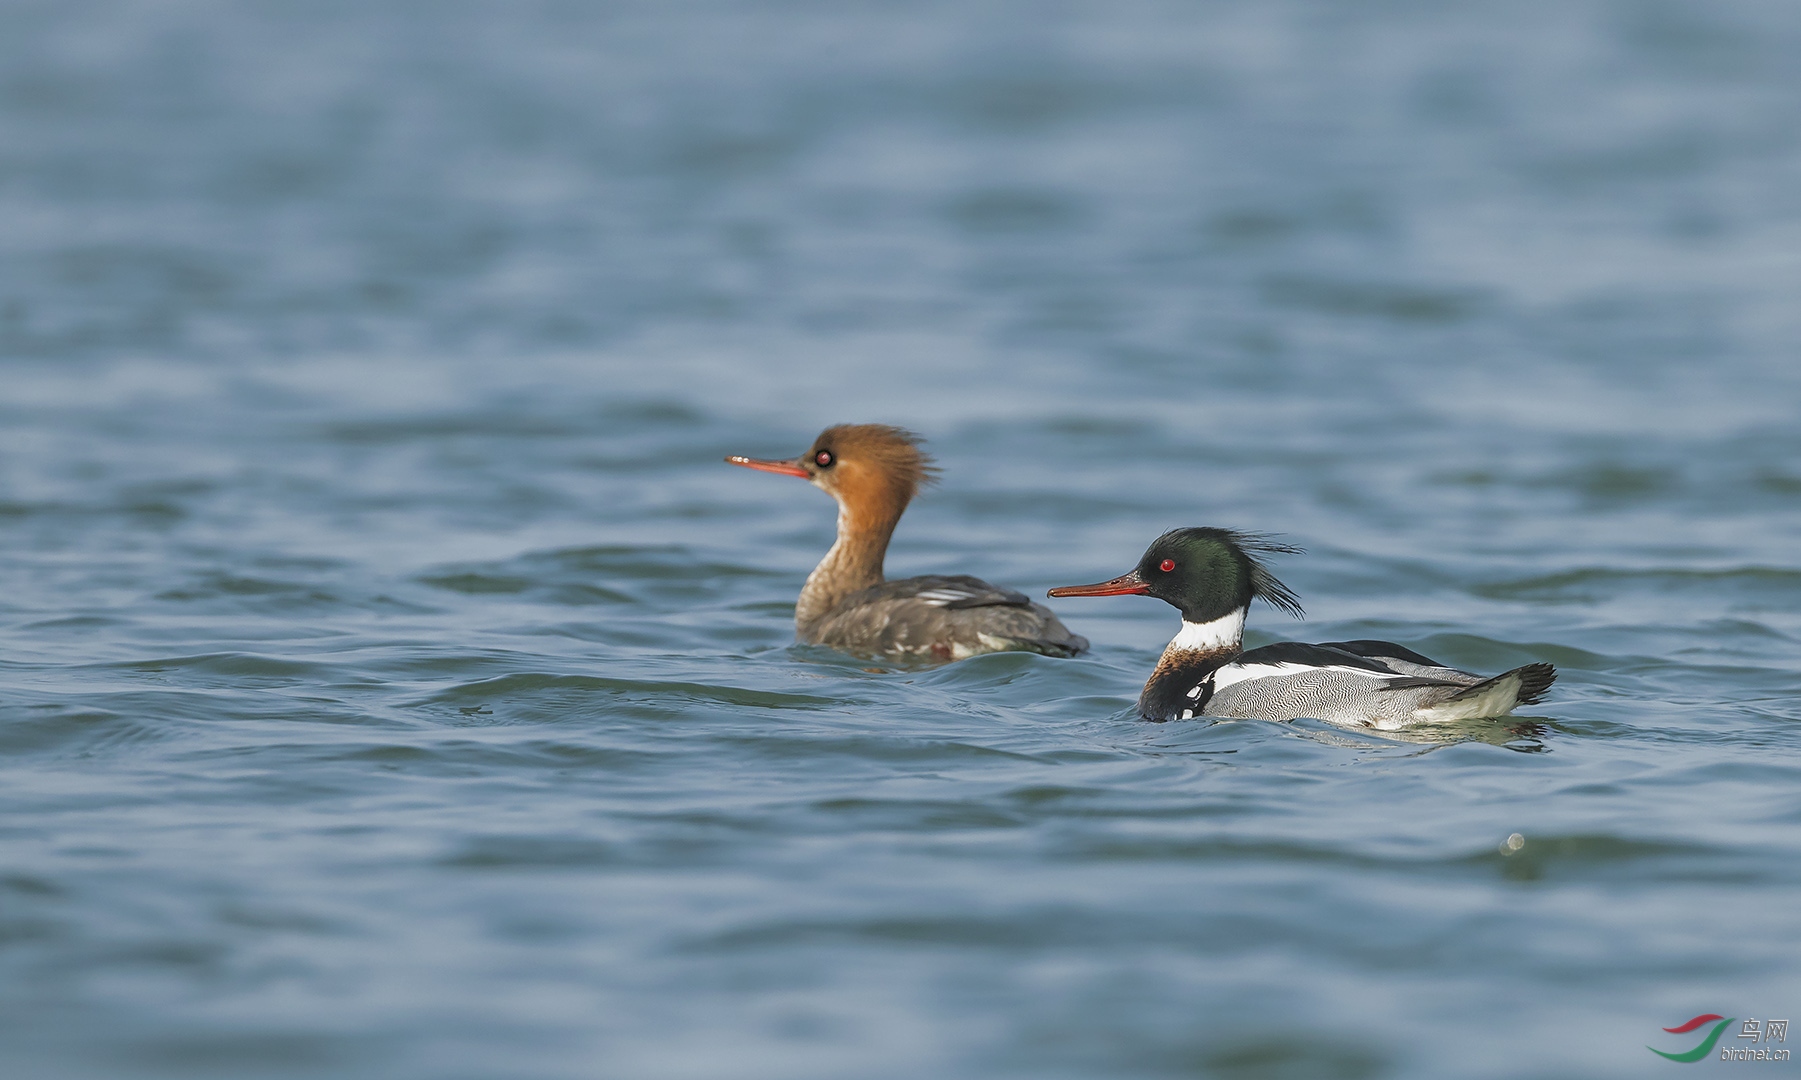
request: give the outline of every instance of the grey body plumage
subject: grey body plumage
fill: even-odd
[[[1529,664],[1490,678],[1413,655],[1418,661],[1386,656],[1363,656],[1372,666],[1348,666],[1336,656],[1316,656],[1313,663],[1283,662],[1271,653],[1295,642],[1248,651],[1204,678],[1215,687],[1199,715],[1282,721],[1305,716],[1390,730],[1415,724],[1507,714],[1520,704],[1535,704],[1556,677],[1550,664]],[[1321,653],[1339,652],[1347,660],[1355,656],[1339,643],[1309,647]]]
[[[1049,609],[1012,590],[997,587],[973,577],[931,575],[883,583],[849,595],[808,630],[810,640],[857,654],[918,657],[951,660],[992,651],[1029,651],[1055,656],[1074,656],[1088,647],[1086,639],[1069,632]]]

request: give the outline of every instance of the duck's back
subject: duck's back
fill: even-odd
[[[803,633],[805,640],[862,655],[902,655],[952,660],[986,652],[1025,651],[1070,657],[1087,649],[1087,640],[1070,632],[1050,610],[1013,590],[997,587],[972,576],[930,575],[882,583],[847,596]]]

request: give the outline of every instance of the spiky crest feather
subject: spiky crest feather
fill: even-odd
[[[1240,550],[1248,563],[1253,594],[1294,617],[1303,619],[1304,613],[1299,597],[1269,570],[1257,556],[1261,555],[1300,554],[1306,549],[1271,539],[1271,534],[1246,532],[1214,527],[1186,527],[1168,530],[1151,545],[1152,550],[1166,542],[1183,538],[1204,537],[1221,541]]]

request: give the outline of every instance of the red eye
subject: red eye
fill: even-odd
[[[814,460],[821,467],[828,467],[832,465],[835,459],[829,450],[821,450],[816,453]]]
[[[1174,570],[1176,564],[1174,560],[1166,558],[1160,564],[1160,570],[1166,573]]]

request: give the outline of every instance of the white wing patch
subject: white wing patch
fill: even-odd
[[[977,594],[972,592],[941,588],[924,590],[916,594],[916,598],[924,601],[935,606],[946,606],[952,603],[970,599]]]
[[[1214,675],[1214,683],[1217,690],[1241,682],[1274,677],[1291,677],[1309,673],[1329,673],[1359,676],[1379,680],[1388,680],[1398,677],[1394,672],[1381,672],[1358,667],[1311,665],[1292,663],[1264,663],[1240,664],[1234,663],[1218,669]]]

